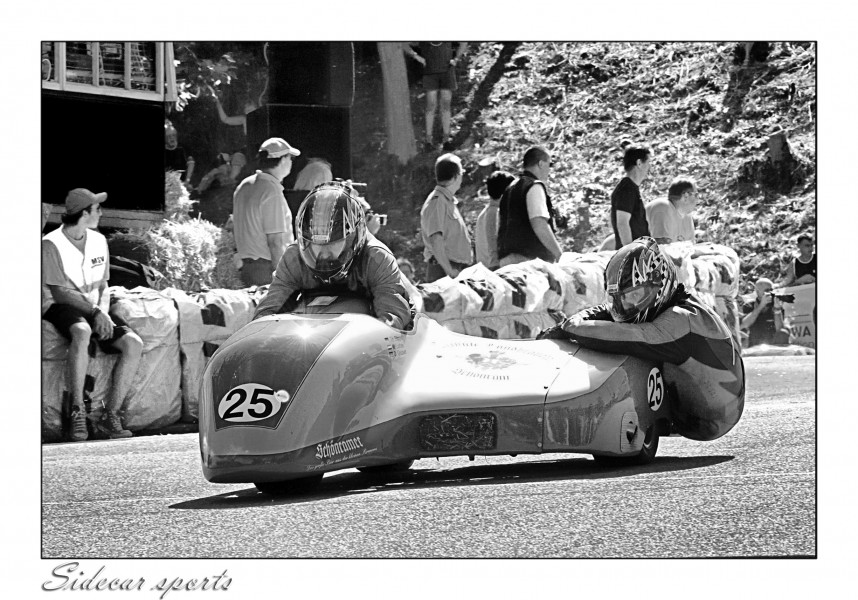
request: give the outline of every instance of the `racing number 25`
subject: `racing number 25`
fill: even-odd
[[[254,419],[263,419],[271,415],[274,411],[274,403],[265,396],[274,397],[274,390],[257,387],[253,389],[249,402],[246,402],[247,398],[247,391],[242,388],[233,388],[225,399],[226,403],[235,400],[233,404],[229,405],[223,415],[223,420],[242,420],[244,416],[243,408],[247,406],[247,412],[248,416]],[[257,405],[262,405],[261,409],[256,408]]]
[[[657,411],[659,409],[663,399],[664,391],[662,375],[658,368],[653,368],[649,374],[647,382],[647,397],[649,406],[653,411]]]

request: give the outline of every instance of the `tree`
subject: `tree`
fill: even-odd
[[[396,156],[400,164],[404,164],[411,160],[417,153],[411,113],[410,99],[404,55],[400,43],[388,42],[378,42],[378,49],[382,68],[388,153]]]

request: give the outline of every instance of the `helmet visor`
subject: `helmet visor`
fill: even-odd
[[[315,270],[324,271],[335,271],[343,266],[343,256],[347,241],[346,239],[340,239],[326,244],[314,243],[305,239],[301,247],[301,253],[308,267]]]
[[[659,287],[648,283],[643,284],[611,295],[612,299],[610,311],[614,319],[619,322],[627,322],[632,321],[641,313],[652,305],[659,291]]]

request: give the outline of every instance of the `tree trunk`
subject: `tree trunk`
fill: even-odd
[[[400,43],[384,42],[379,42],[378,47],[382,68],[384,95],[385,117],[387,136],[387,149],[388,153],[396,156],[400,164],[405,164],[416,155],[416,146],[411,113],[410,99],[404,55]]]

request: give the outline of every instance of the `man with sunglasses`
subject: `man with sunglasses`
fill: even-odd
[[[744,407],[745,382],[743,361],[729,329],[715,312],[677,282],[675,266],[670,258],[662,253],[655,239],[643,236],[624,246],[613,255],[605,270],[605,286],[610,299],[607,303],[579,312],[540,334],[537,339],[572,339],[584,347],[603,352],[626,354],[663,364],[664,378],[673,399],[673,420],[677,430],[687,437],[703,440],[714,439],[724,433],[723,423],[737,421]]]
[[[556,213],[549,196],[546,184],[551,168],[551,157],[543,147],[535,146],[526,151],[523,158],[523,171],[506,189],[500,199],[497,240],[498,256],[500,267],[539,258],[547,262],[556,262],[562,254],[562,250],[554,234]]]
[[[370,301],[374,315],[381,321],[395,328],[404,329],[412,322],[411,307],[397,261],[388,248],[367,231],[366,218],[361,200],[349,181],[336,180],[320,185],[310,192],[299,208],[296,219],[297,243],[288,246],[279,262],[267,294],[260,302],[253,319],[290,310],[299,293],[313,291],[333,295],[358,293]]]

